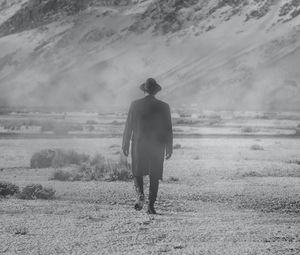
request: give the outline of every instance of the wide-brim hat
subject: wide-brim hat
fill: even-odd
[[[155,79],[151,78],[148,78],[145,83],[144,83],[140,85],[140,89],[145,92],[147,92],[151,94],[155,94],[163,89],[162,88],[158,83],[157,83]]]

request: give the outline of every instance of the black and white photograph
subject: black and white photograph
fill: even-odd
[[[139,255],[143,254],[222,255],[300,255],[300,0],[0,0],[0,254],[11,255]]]

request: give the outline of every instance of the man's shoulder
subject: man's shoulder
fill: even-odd
[[[131,106],[133,107],[141,103],[142,103],[142,99],[137,99],[131,102]]]
[[[160,105],[165,108],[169,108],[169,104],[161,100],[157,100]]]
[[[132,101],[131,106],[134,107],[138,107],[142,105],[150,103],[149,102],[149,100],[145,97],[143,98],[142,98]],[[155,99],[155,100],[151,102],[156,104],[162,107],[163,108],[169,108],[169,104],[161,100],[157,99]]]

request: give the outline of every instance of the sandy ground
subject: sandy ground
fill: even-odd
[[[300,139],[258,139],[250,138],[242,139],[207,138],[203,139],[178,139],[174,141],[182,147],[175,151],[172,159],[165,164],[164,180],[160,186],[157,208],[159,215],[149,217],[146,213],[146,208],[140,212],[133,211],[134,191],[131,182],[69,182],[49,181],[53,169],[36,170],[27,168],[30,156],[33,152],[43,148],[71,148],[91,154],[99,152],[112,157],[118,148],[109,148],[113,144],[120,144],[120,139],[38,140],[12,140],[0,141],[1,157],[1,165],[0,180],[11,181],[22,186],[32,182],[55,188],[57,192],[57,198],[52,201],[25,201],[12,198],[0,200],[0,253],[7,254],[227,254],[300,254],[300,166],[297,162],[299,159]],[[253,144],[259,144],[264,149],[258,151],[250,149]],[[178,181],[171,181],[169,177],[178,177]]]

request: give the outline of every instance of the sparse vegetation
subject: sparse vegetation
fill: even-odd
[[[55,170],[53,173],[51,178],[49,179],[52,180],[67,181],[72,177],[72,174],[70,172],[59,169],[60,170]]]
[[[181,144],[176,144],[173,146],[173,149],[177,150],[175,149],[181,149]]]
[[[36,153],[31,157],[30,164],[31,168],[41,168],[58,167],[62,167],[73,164],[78,165],[89,160],[89,156],[85,154],[81,154],[76,152],[72,150],[68,151],[60,149],[50,150],[52,149],[46,149]]]
[[[243,172],[242,177],[262,177],[263,175],[255,171],[251,171],[249,172],[244,173]]]
[[[15,226],[14,233],[16,235],[24,235],[28,234],[28,230],[27,227],[23,226],[17,226],[16,228]]]
[[[73,171],[59,170],[54,171],[53,176],[52,174],[51,180],[70,181],[89,181],[93,180],[100,181],[98,180],[117,181],[127,181],[132,178],[131,173],[131,167],[126,158],[121,155],[118,161],[107,160],[102,154],[97,154],[89,160],[83,163],[75,169]]]
[[[257,131],[252,127],[243,127],[241,131],[244,133],[253,133]]]
[[[19,193],[19,187],[16,185],[12,183],[8,182],[0,182],[0,196],[4,197],[9,196],[15,195],[15,194]]]
[[[178,177],[170,176],[167,180],[168,182],[173,183],[174,182],[178,182],[179,180],[179,178]]]
[[[53,150],[48,149],[46,150],[41,150],[41,151],[36,153],[31,157],[30,164],[31,168],[47,168],[51,166],[52,165],[52,161],[55,155],[55,151]]]
[[[293,164],[295,164],[300,165],[300,159],[298,160],[292,160],[288,161],[288,163]]]
[[[252,150],[259,151],[263,151],[264,150],[263,146],[262,146],[258,144],[254,144],[249,148]]]
[[[199,124],[202,121],[188,118],[178,118],[180,119],[175,119],[173,122],[173,124],[180,125],[189,125],[187,126]]]
[[[31,184],[26,186],[25,186],[19,194],[19,198],[22,199],[30,200],[39,199],[44,199],[48,200],[49,199],[53,199],[55,194],[55,190],[52,188],[48,188],[44,187],[40,184]]]

